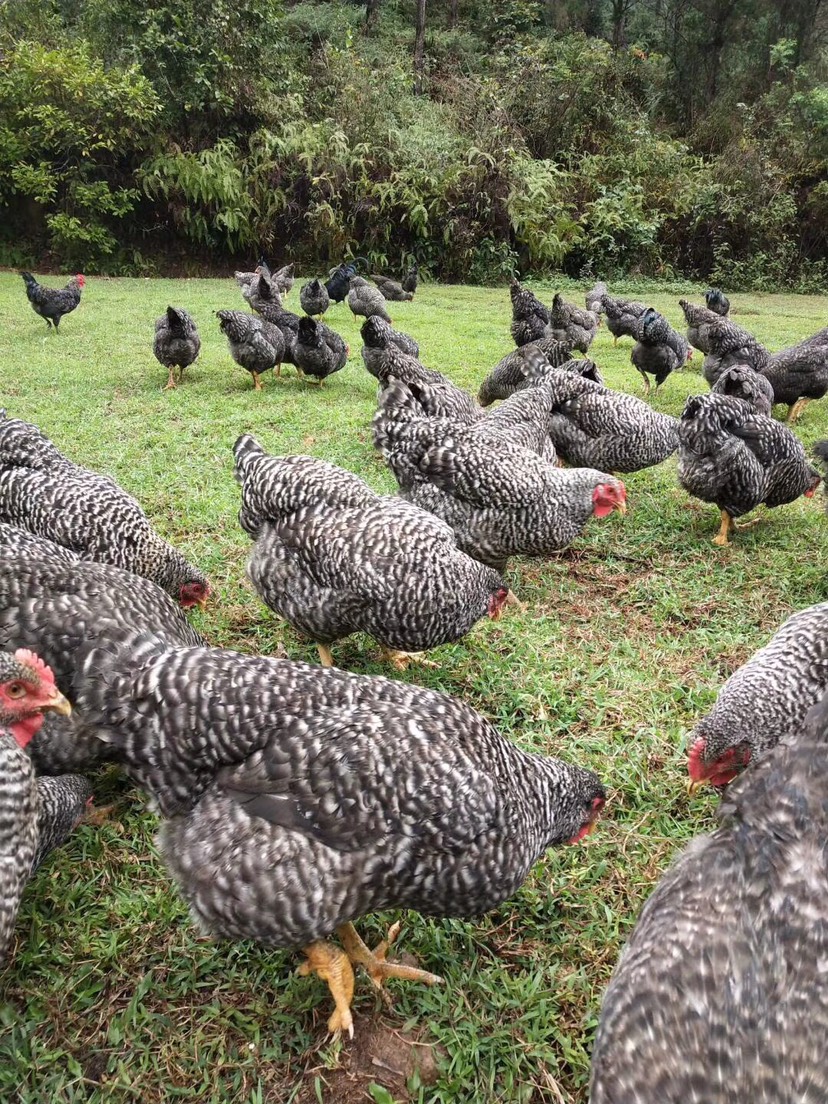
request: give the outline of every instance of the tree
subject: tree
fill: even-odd
[[[421,95],[423,91],[423,77],[425,34],[426,0],[417,0],[414,51],[414,90],[416,95]]]

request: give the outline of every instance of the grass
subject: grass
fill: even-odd
[[[434,650],[439,669],[416,669],[402,676],[465,698],[523,746],[560,755],[598,770],[612,792],[604,820],[585,844],[549,853],[512,901],[480,920],[437,922],[407,914],[400,947],[448,979],[438,990],[392,984],[393,1008],[382,1007],[364,977],[357,982],[355,1045],[331,1044],[324,1035],[330,1000],[321,981],[294,976],[297,956],[248,945],[217,946],[199,939],[155,855],[154,822],[138,795],[111,774],[97,780],[97,800],[118,799],[118,816],[99,829],[84,825],[33,881],[21,909],[13,958],[0,975],[0,1099],[12,1101],[277,1104],[353,1101],[583,1103],[600,995],[641,904],[677,848],[712,824],[713,796],[685,794],[684,737],[724,680],[792,611],[828,598],[823,566],[824,520],[818,499],[776,509],[724,551],[711,547],[719,515],[677,487],[674,461],[626,478],[630,512],[591,525],[569,551],[549,561],[515,562],[512,579],[528,609],[480,627],[458,645]],[[54,334],[30,311],[18,276],[0,274],[2,401],[10,413],[36,422],[74,459],[113,475],[141,501],[161,531],[207,570],[217,589],[214,603],[195,620],[212,643],[316,662],[315,651],[264,608],[244,581],[247,540],[237,525],[238,491],[232,477],[231,446],[238,433],[251,430],[273,452],[309,452],[356,471],[379,490],[394,486],[370,446],[374,383],[360,365],[358,331],[343,303],[327,319],[351,342],[352,361],[320,390],[287,377],[255,395],[249,375],[232,363],[211,312],[241,303],[233,281],[89,280],[80,309]],[[425,362],[473,389],[508,348],[509,298],[505,289],[424,286],[412,304],[394,304],[394,322],[419,338]],[[815,297],[733,295],[734,317],[775,350],[822,327],[825,302]],[[188,307],[201,327],[202,355],[180,389],[162,394],[166,373],[151,356],[153,321],[169,302]],[[602,328],[592,351],[610,384],[640,395],[642,381],[629,362],[630,340],[615,348]],[[352,637],[335,648],[339,664],[357,672],[391,674],[368,638]],[[677,415],[687,395],[706,388],[697,373],[670,376],[653,404]],[[828,408],[813,403],[798,431],[807,446],[828,434]],[[678,326],[680,292],[699,300],[700,289],[677,285],[648,296]],[[364,919],[359,928],[373,939],[394,916]],[[377,1059],[378,1047],[395,1040],[401,1058]],[[433,1058],[415,1072],[411,1054]]]

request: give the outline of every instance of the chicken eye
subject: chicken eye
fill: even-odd
[[[21,682],[11,682],[6,688],[6,693],[8,697],[15,699],[19,699],[25,696],[27,691],[25,685]]]

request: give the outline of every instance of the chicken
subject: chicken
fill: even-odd
[[[50,559],[65,563],[74,563],[80,561],[80,556],[75,552],[44,537],[38,536],[15,525],[0,521],[0,555],[23,555],[36,559]]]
[[[295,265],[293,262],[277,270],[270,275],[270,278],[275,285],[281,296],[287,297],[292,289],[295,281],[294,275]]]
[[[37,428],[19,420],[4,417],[0,419],[0,520],[25,529],[36,536],[48,539],[90,560],[114,565],[155,582],[186,608],[206,603],[210,587],[203,573],[155,531],[139,503],[111,479],[76,464],[63,456]]]
[[[728,315],[730,307],[730,302],[720,289],[716,288],[711,288],[705,292],[705,301],[708,308],[719,316],[724,317]]]
[[[745,767],[762,759],[781,741],[793,738],[801,730],[808,712],[828,689],[828,666],[825,661],[828,636],[828,603],[821,603],[795,613],[781,626],[770,640],[728,678],[720,690],[712,710],[696,724],[688,738],[688,772],[695,787],[707,782],[715,786],[725,786]]]
[[[282,307],[282,298],[279,288],[270,275],[263,272],[256,274],[248,287],[242,289],[243,296],[253,310],[266,320],[272,322],[272,312]]]
[[[702,368],[703,376],[711,387],[715,384],[721,374],[737,364],[747,364],[756,371],[764,375],[770,359],[770,354],[748,331],[728,320],[721,318],[707,326],[706,334],[708,349]]]
[[[415,357],[406,355],[396,345],[390,344],[385,348],[382,360],[372,361],[372,366],[382,388],[387,387],[392,377],[416,388],[428,387],[427,393],[423,393],[423,415],[430,417],[447,417],[462,423],[470,424],[477,421],[483,416],[483,412],[469,393],[458,387],[440,372],[426,368]]]
[[[826,747],[828,719],[824,702],[804,726],[800,726],[765,761],[730,788],[720,811],[721,827],[693,841],[664,875],[642,911],[605,994],[592,1059],[590,1104],[796,1104],[818,1104],[828,1098],[828,1070],[823,1043],[828,1033],[828,989],[823,965],[828,955],[828,889],[824,844],[828,831],[828,781]]]
[[[637,340],[638,320],[647,309],[646,305],[640,302],[619,297],[614,297],[606,294],[601,297],[601,302],[607,321],[607,326],[613,337],[613,346],[617,345],[618,336],[630,336]]]
[[[648,308],[638,320],[637,341],[631,353],[632,363],[643,377],[647,396],[650,392],[649,374],[655,376],[657,390],[672,371],[684,365],[692,356],[692,351],[686,339],[671,327],[665,318],[652,308]]]
[[[343,368],[348,360],[349,349],[341,336],[324,324],[306,316],[299,320],[299,331],[294,345],[293,356],[297,369],[303,376],[315,378],[321,386],[327,377]]]
[[[204,641],[172,599],[154,583],[112,566],[85,562],[73,564],[32,558],[28,553],[0,553],[0,649],[22,645],[37,651],[49,665],[59,688],[73,701],[77,651],[84,641],[96,635],[98,623],[106,620],[136,631],[151,631],[172,645],[199,646]],[[49,716],[28,747],[38,774],[58,775],[70,772],[85,772],[114,757],[110,746],[102,743],[94,732],[78,731],[77,716]]]
[[[450,527],[401,500],[380,497],[356,476],[309,456],[269,457],[251,436],[241,436],[234,445],[235,474],[242,486],[241,525],[256,542],[248,567],[250,577],[263,602],[317,644],[323,665],[332,666],[331,643],[357,631],[365,631],[389,650],[395,666],[406,666],[408,655],[461,639],[483,616],[498,617],[508,591],[499,575],[459,551]]]
[[[719,323],[720,315],[706,307],[693,304],[684,299],[680,299],[679,303],[685,316],[687,327],[687,339],[692,346],[698,349],[706,355],[710,353],[710,346],[709,331],[711,326]]]
[[[165,315],[156,320],[153,350],[156,359],[169,370],[168,380],[164,389],[172,389],[176,387],[174,368],[179,368],[178,383],[182,382],[184,370],[196,360],[200,351],[201,343],[196,324],[188,312],[182,308],[168,306]]]
[[[785,404],[789,407],[787,421],[792,424],[797,421],[809,401],[823,397],[828,390],[828,327],[802,342],[770,356],[768,362],[761,370],[773,388],[773,404]]]
[[[512,337],[518,347],[543,338],[552,336],[550,326],[550,311],[531,291],[513,278],[510,287],[513,320],[511,326]]]
[[[554,401],[548,428],[550,438],[559,456],[574,467],[584,466],[610,472],[635,472],[655,465],[667,459],[678,448],[677,421],[674,417],[654,411],[648,404],[639,398],[609,389],[575,373],[557,369],[548,374],[547,383],[553,390]]]
[[[62,289],[52,289],[41,284],[28,272],[20,272],[26,286],[26,293],[33,310],[46,321],[47,328],[53,327],[57,332],[61,318],[75,310],[80,304],[81,294],[85,284],[85,277],[81,274],[74,275]]]
[[[393,322],[385,308],[385,299],[381,292],[362,277],[354,276],[351,280],[347,298],[349,308],[354,316],[360,316],[368,317],[377,316],[389,323]]]
[[[585,298],[586,311],[590,312],[600,319],[600,315],[604,312],[602,297],[608,293],[607,285],[601,281],[597,281],[591,290],[586,293]]]
[[[496,400],[506,398],[532,383],[547,372],[550,367],[558,367],[582,376],[600,384],[603,380],[595,362],[579,359],[570,361],[570,349],[553,338],[543,338],[538,341],[523,346],[504,357],[484,380],[480,387],[478,399],[481,406],[486,407]],[[537,353],[542,354],[542,360],[537,357]]]
[[[771,416],[773,401],[773,388],[767,379],[746,364],[735,364],[719,376],[712,388],[712,392],[731,396],[746,401],[756,413]]]
[[[14,653],[0,653],[0,962],[5,957],[10,943],[23,890],[31,874],[38,847],[38,808],[37,789],[31,760],[24,749],[42,723],[44,711],[67,713],[70,705],[57,689],[51,672],[39,657],[20,647]]]
[[[379,416],[374,419],[374,441],[383,451],[400,483],[405,498],[447,522],[455,532],[460,549],[503,573],[510,555],[546,556],[567,547],[580,533],[591,516],[605,517],[615,509],[626,512],[624,483],[596,469],[559,469],[529,450],[512,444],[499,433],[496,440],[476,437],[477,426],[459,427],[460,432],[435,435],[428,421],[406,427],[393,418]]]
[[[588,311],[584,311],[563,299],[559,292],[553,298],[550,316],[551,336],[571,349],[577,349],[586,354],[595,336],[598,326],[598,316]]]
[[[419,267],[416,262],[412,262],[405,274],[401,282],[401,286],[405,292],[409,292],[413,296],[416,292],[419,281]]]
[[[280,370],[286,348],[281,329],[262,319],[256,318],[242,311],[221,310],[216,313],[221,331],[227,338],[230,352],[234,361],[252,374],[255,390],[263,390],[259,375],[271,369]]]
[[[419,357],[419,344],[409,335],[394,329],[382,319],[373,315],[362,324],[361,331],[363,346],[361,353],[364,364],[369,373],[379,379],[385,362],[385,351],[390,345],[394,345],[402,352],[413,358]]]
[[[327,290],[319,279],[315,279],[302,286],[299,293],[300,305],[307,315],[311,317],[322,317],[331,305]]]
[[[353,262],[343,262],[329,274],[329,279],[324,285],[331,301],[337,303],[345,300],[349,292],[352,278],[357,274],[357,264]]]
[[[379,275],[372,275],[371,278],[387,301],[411,301],[413,298],[413,292],[406,291],[400,283],[387,276]]]
[[[542,375],[536,383],[517,391],[507,398],[483,418],[471,427],[471,433],[477,440],[502,441],[519,446],[537,454],[553,465],[557,463],[557,453],[547,431],[553,403],[552,389],[545,386]]]
[[[774,508],[803,496],[812,497],[821,478],[808,462],[804,449],[792,432],[769,417],[755,413],[749,404],[742,400],[711,392],[707,395],[688,398],[679,425],[678,479],[682,487],[693,496],[718,505],[722,517],[720,531],[714,539],[715,545],[726,546],[735,527],[734,519],[747,513],[761,503]]]
[[[68,774],[57,777],[36,778],[37,846],[32,864],[32,873],[39,867],[46,856],[65,842],[84,817],[92,800],[92,786],[85,776]]]
[[[256,279],[263,273],[269,278],[271,274],[270,268],[264,257],[261,256],[254,271],[236,271],[234,274],[235,281],[242,290],[242,294],[247,298],[245,294],[245,289],[249,289]]]
[[[377,909],[411,908],[436,917],[472,917],[495,907],[517,891],[534,863],[550,846],[578,840],[590,830],[605,800],[604,788],[593,772],[519,750],[470,707],[442,694],[397,682],[214,649],[170,649],[149,637],[109,636],[87,646],[80,707],[116,746],[134,780],[152,795],[163,818],[158,840],[163,859],[202,929],[220,939],[252,939],[274,948],[303,948],[308,960],[299,973],[316,972],[329,983],[336,1005],[328,1030],[352,1032],[353,964],[363,964],[378,987],[389,976],[435,984],[439,977],[386,959],[387,940],[374,954],[360,940],[351,922]],[[346,951],[324,941],[335,929]],[[178,703],[187,703],[185,724]]]

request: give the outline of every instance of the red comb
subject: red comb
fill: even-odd
[[[689,750],[688,757],[688,770],[691,780],[696,781],[701,781],[707,778],[707,769],[702,758],[707,743],[703,737],[698,737]]]
[[[54,684],[54,676],[50,667],[37,655],[29,649],[19,648],[14,652],[14,658],[20,663],[30,667],[37,671],[43,678],[47,682]]]

